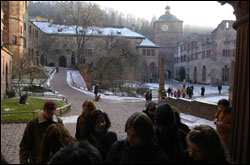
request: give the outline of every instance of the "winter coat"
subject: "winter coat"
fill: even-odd
[[[179,98],[181,96],[181,92],[178,88],[177,95]]]
[[[222,140],[227,147],[228,147],[229,142],[229,138],[231,123],[231,117],[232,119],[231,111],[231,107],[230,109],[223,111],[225,112],[219,111],[215,114],[215,120],[216,118],[218,122],[219,121],[223,123],[223,126],[220,126],[216,125],[216,130],[221,137]]]
[[[189,149],[185,150],[181,153],[180,158],[178,163],[191,164],[214,164],[214,162],[209,162],[205,160],[201,160],[199,161],[194,159],[194,158],[189,156],[189,150],[187,150]],[[218,164],[231,164],[226,160],[219,160],[215,163]]]
[[[106,163],[111,164],[159,164],[168,163],[169,159],[167,155],[157,142],[158,141],[153,140],[149,143],[132,148],[131,148],[127,139],[123,140],[119,140],[114,143],[111,148],[111,149],[108,154],[106,161]]]
[[[96,96],[98,93],[98,86],[95,86],[94,93]]]
[[[180,129],[175,126],[174,127],[171,132],[166,133],[166,135],[161,135],[157,130],[156,132],[156,136],[160,144],[163,148],[167,155],[169,156],[170,160],[171,163],[175,163],[178,162],[179,157],[181,152],[186,149],[187,149],[187,145],[186,140],[187,133]]]
[[[40,147],[43,135],[49,125],[55,123],[61,123],[63,124],[62,120],[54,115],[52,121],[49,121],[45,118],[44,113],[40,113],[39,116],[33,119],[28,122],[23,135],[20,145],[19,157],[20,159],[20,164],[24,164],[28,163],[35,164],[37,161],[38,155],[40,152]]]
[[[147,92],[145,96],[145,97],[146,100],[150,100],[151,102],[152,98],[152,93],[148,92]]]
[[[80,115],[77,119],[76,129],[75,138],[78,140],[80,140],[84,138],[85,127],[84,126],[85,121],[83,121],[81,126],[79,126]]]
[[[89,143],[98,149],[101,154],[103,158],[103,160],[105,160],[107,153],[110,149],[113,143],[117,140],[117,136],[115,132],[108,131],[104,132],[101,136],[100,134],[98,137],[93,135],[92,133],[87,139]]]

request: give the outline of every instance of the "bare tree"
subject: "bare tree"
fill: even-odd
[[[131,41],[127,39],[116,37],[115,36],[111,34],[110,36],[106,37],[106,44],[102,44],[104,42],[96,43],[96,47],[94,53],[94,57],[95,68],[94,77],[99,80],[99,85],[101,85],[104,80],[107,80],[111,82],[114,82],[114,80],[123,79],[132,79],[130,80],[140,79],[144,73],[146,69],[146,73],[147,72],[147,68],[145,68],[145,60],[143,60],[141,56],[139,56],[135,48],[131,45]]]
[[[25,53],[23,57],[17,56],[13,56],[13,73],[12,77],[17,79],[17,81],[14,85],[17,91],[20,98],[19,101],[20,104],[25,104],[28,97],[27,91],[25,92],[23,91],[23,87],[22,82],[24,82],[24,80],[25,76],[29,78],[30,80],[30,85],[32,85],[34,78],[41,75],[41,73],[44,77],[45,73],[45,72],[42,66],[33,66],[33,60],[31,56],[27,55],[27,53]]]
[[[57,42],[57,40],[51,39],[51,38],[47,36],[43,36],[40,40],[38,45],[37,46],[37,47],[39,54],[41,66],[42,64],[44,67],[45,63],[45,61],[44,63],[45,58],[49,51],[50,51],[55,47],[53,46],[58,45]]]
[[[79,68],[81,60],[84,59],[84,55],[82,52],[85,47],[86,41],[90,39],[90,35],[92,35],[95,27],[93,26],[100,26],[101,20],[103,19],[103,15],[104,15],[102,11],[99,7],[98,5],[89,2],[73,1],[69,1],[71,2],[66,2],[62,3],[62,6],[64,14],[71,22],[69,22],[75,26],[75,35],[77,46],[76,54],[77,60],[77,68]]]

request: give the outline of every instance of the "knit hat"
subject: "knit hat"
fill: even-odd
[[[174,112],[170,105],[168,104],[162,104],[156,109],[155,114],[154,121],[155,119],[156,124],[161,125],[172,125],[176,123]]]
[[[57,105],[56,104],[54,101],[48,101],[46,102],[45,102],[44,106],[44,110],[46,110],[48,114],[52,115],[56,114]]]

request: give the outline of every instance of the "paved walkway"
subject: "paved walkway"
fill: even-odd
[[[122,102],[111,100],[106,99],[102,99],[98,102],[95,102],[98,108],[100,108],[106,112],[109,116],[111,122],[111,126],[110,130],[116,132],[119,138],[126,138],[125,127],[125,123],[128,117],[135,112],[140,112],[144,107],[145,101],[131,102]],[[19,146],[24,130],[26,126],[26,123],[13,123],[11,124],[1,124],[1,152],[7,161],[12,164],[19,164]],[[55,73],[55,74],[51,82],[51,87],[63,95],[67,97],[71,101],[73,109],[60,117],[78,116],[81,112],[81,105],[85,99],[94,99],[94,96],[89,96],[80,92],[69,87],[66,81],[66,77],[67,69],[65,68],[60,68],[59,73]],[[76,123],[68,123],[64,125],[70,132],[73,137],[75,134],[75,127]]]
[[[135,112],[140,112],[144,109],[145,101],[139,101],[135,102],[131,101],[121,101],[102,99],[98,102],[96,102],[97,108],[101,108],[105,112],[107,113],[109,117],[111,122],[111,126],[110,130],[116,132],[119,138],[126,138],[125,128],[125,124],[128,117]],[[26,123],[13,123],[11,124],[1,124],[1,152],[5,158],[9,163],[15,164],[19,164],[19,146],[24,130],[26,126]],[[59,73],[55,73],[55,74],[51,82],[51,87],[66,97],[71,101],[73,109],[60,117],[64,117],[77,116],[81,114],[81,105],[85,99],[89,99],[94,100],[94,95],[90,96],[73,89],[67,84],[66,80],[67,68],[60,68]],[[76,117],[75,122],[69,123],[64,124],[73,137],[75,135]]]

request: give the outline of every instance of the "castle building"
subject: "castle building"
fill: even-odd
[[[96,27],[95,35],[89,34],[88,37],[92,39],[86,43],[86,48],[81,53],[86,55],[87,58],[77,59],[76,54],[76,50],[75,31],[70,26],[62,25],[57,25],[47,19],[36,16],[31,18],[28,14],[28,1],[2,1],[1,4],[2,13],[3,13],[1,24],[2,24],[1,29],[1,43],[3,50],[8,51],[7,54],[11,54],[13,58],[2,57],[1,62],[3,64],[1,69],[2,75],[6,75],[6,80],[1,79],[3,84],[8,84],[0,89],[5,89],[5,94],[1,94],[6,96],[6,91],[11,89],[12,66],[15,66],[16,59],[26,57],[32,58],[34,66],[39,64],[43,65],[67,67],[74,67],[79,59],[81,65],[83,66],[92,62],[93,60],[92,56],[98,45],[102,44],[104,47],[110,44],[109,38],[112,36],[118,38],[122,38],[129,41],[135,50],[146,59],[150,73],[147,77],[152,79],[157,76],[158,64],[158,46],[150,41],[144,36],[124,27],[108,27],[102,28]],[[146,50],[147,56],[143,55]],[[48,46],[50,50],[46,50]],[[8,63],[4,62],[8,59]],[[5,53],[1,53],[1,55]]]
[[[216,85],[221,84],[229,85],[230,81],[230,77],[234,71],[232,68],[235,60],[236,48],[236,31],[232,27],[233,21],[227,20],[223,20],[214,31],[212,31],[211,35],[203,35],[194,33],[190,34],[187,38],[180,42],[176,48],[174,56],[174,78],[180,80],[184,79],[189,82],[208,84]]]
[[[3,23],[4,13],[1,7],[1,100],[2,99],[3,99],[12,88],[11,80],[12,70],[12,53],[4,46],[3,41],[3,35],[4,25]],[[2,6],[3,1],[1,1],[1,6]]]
[[[82,59],[77,59],[76,55],[77,47],[75,36],[75,26],[73,26],[54,24],[51,20],[50,22],[44,21],[38,21],[35,19],[29,19],[45,36],[52,46],[47,54],[40,56],[40,63],[43,65],[53,66],[68,67],[75,67],[78,60],[79,60],[81,66],[88,64],[93,63],[93,54],[95,54],[98,49],[102,48],[102,54],[116,39],[122,39],[128,41],[131,45],[134,50],[138,52],[138,54],[145,58],[149,69],[149,75],[145,78],[157,80],[158,75],[158,50],[159,46],[155,44],[144,36],[129,29],[125,27],[93,27],[89,28],[86,34],[87,38],[89,38],[86,42],[85,48],[81,52],[85,58]]]
[[[158,65],[161,58],[164,58],[164,69],[167,76],[169,78],[173,77],[174,65],[174,58],[173,58],[177,44],[181,41],[182,41],[183,31],[183,21],[180,20],[175,16],[170,13],[170,8],[169,6],[165,7],[166,11],[162,16],[160,16],[158,20],[154,22],[154,32],[155,36],[154,40],[155,44],[160,46],[159,51],[159,58]]]

